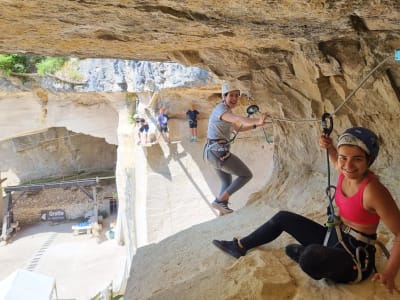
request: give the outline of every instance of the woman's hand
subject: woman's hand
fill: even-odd
[[[332,140],[329,136],[323,135],[321,135],[319,141],[320,147],[324,149],[331,149],[333,146]]]
[[[266,124],[267,123],[266,119],[270,116],[265,113],[262,113],[260,118],[259,119],[259,123],[256,125],[261,126],[262,126]]]
[[[400,290],[396,287],[395,280],[395,276],[394,276],[391,274],[385,274],[384,272],[382,273],[376,273],[373,275],[372,280],[373,282],[378,281],[380,281],[382,285],[384,285],[388,290],[390,294],[393,294],[393,291],[395,291],[400,294]]]

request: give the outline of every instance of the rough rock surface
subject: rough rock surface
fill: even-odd
[[[394,299],[382,287],[368,282],[355,286],[328,285],[308,279],[282,255],[282,246],[287,241],[286,237],[235,263],[210,247],[210,240],[216,237],[230,238],[235,234],[244,234],[259,224],[276,209],[290,207],[322,221],[323,204],[318,204],[319,190],[324,183],[325,162],[316,142],[320,129],[319,119],[324,111],[335,114],[333,137],[347,127],[354,125],[366,126],[377,132],[382,141],[382,151],[374,167],[399,202],[399,157],[396,152],[400,139],[400,132],[397,127],[400,112],[399,97],[400,75],[399,66],[391,59],[394,48],[400,48],[400,5],[397,0],[359,1],[283,1],[212,1],[149,1],[20,1],[3,1],[0,13],[0,53],[26,52],[46,55],[172,61],[204,67],[223,79],[236,79],[240,82],[246,95],[275,117],[274,126],[274,173],[270,182],[253,197],[250,205],[235,214],[196,226],[159,243],[141,248],[133,259],[126,299],[263,299],[268,291],[275,300],[286,297],[291,299],[334,298],[358,299],[364,296],[379,299]],[[387,58],[385,62],[343,107],[343,102],[372,69]],[[273,264],[279,277],[269,273],[264,266]],[[308,120],[300,122],[285,122],[277,119]],[[118,155],[129,152],[125,149],[118,149]]]

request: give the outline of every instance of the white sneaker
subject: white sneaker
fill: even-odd
[[[212,203],[212,207],[219,211],[222,214],[220,215],[228,214],[233,212],[233,210],[228,207],[228,201],[222,201],[215,199]]]

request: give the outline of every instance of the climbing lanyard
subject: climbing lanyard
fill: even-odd
[[[335,215],[333,204],[334,196],[335,198],[336,187],[333,185],[331,185],[330,173],[329,150],[326,148],[327,171],[328,175],[328,184],[325,192],[329,201],[329,205],[327,209],[328,219],[325,225],[328,229],[324,241],[324,246],[326,246],[328,242],[333,227],[338,224],[338,219]],[[322,124],[323,134],[328,137],[331,133],[333,129],[333,120],[332,116],[328,113],[324,113],[322,116]]]
[[[243,124],[241,124],[239,128],[237,129],[239,130],[234,131],[232,138],[226,143],[228,144],[232,144],[235,140],[238,134],[243,126]]]

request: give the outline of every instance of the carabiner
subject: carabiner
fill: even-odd
[[[248,117],[258,112],[259,112],[259,108],[258,106],[254,104],[255,105],[251,105],[247,107],[246,111],[248,115]]]
[[[331,133],[333,129],[333,120],[332,115],[328,113],[324,113],[322,116],[322,126],[324,135],[329,136]],[[329,119],[329,126],[328,128],[327,119]]]

